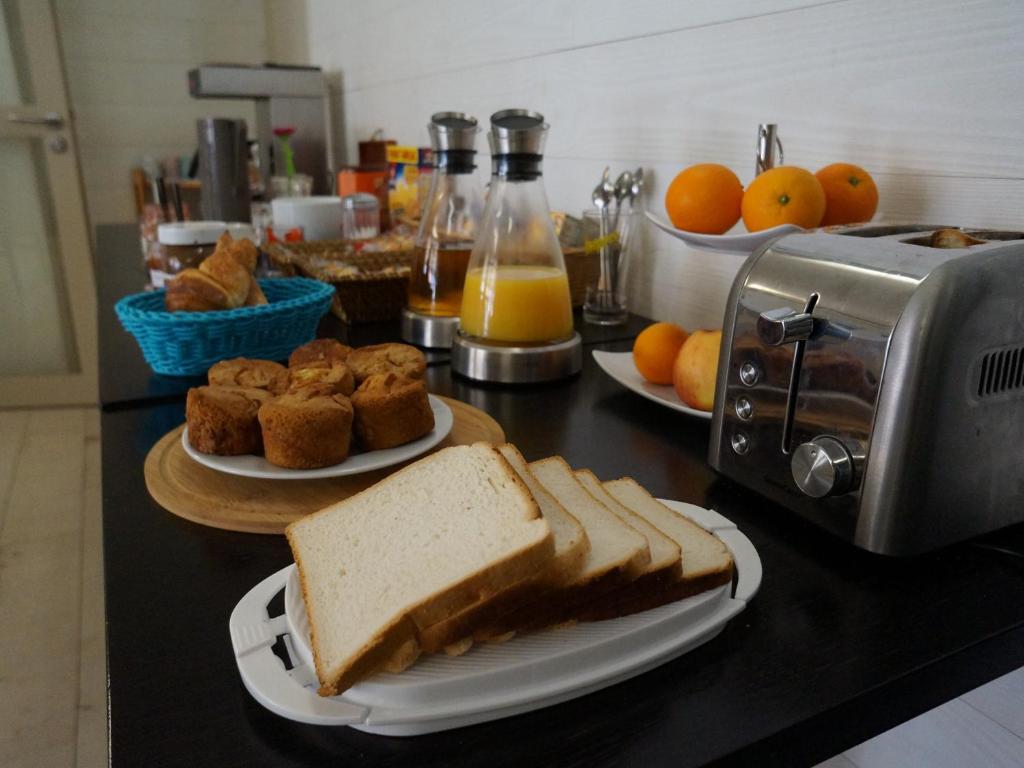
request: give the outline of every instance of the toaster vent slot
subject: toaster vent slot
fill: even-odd
[[[981,362],[976,395],[980,398],[997,395],[1013,390],[1024,389],[1024,346],[990,352],[984,355]]]

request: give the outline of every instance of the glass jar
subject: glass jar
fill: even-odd
[[[374,195],[366,193],[356,193],[342,197],[342,208],[341,233],[342,239],[355,241],[372,239],[380,235],[380,207],[378,199]]]
[[[158,228],[158,237],[161,248],[165,277],[173,276],[184,269],[198,267],[201,262],[215,251],[218,238],[227,231],[234,239],[248,239],[256,244],[257,240],[252,225],[241,223],[229,223],[218,221],[192,221],[161,224]]]
[[[563,257],[553,225],[542,179],[542,153],[548,127],[541,114],[524,110],[505,110],[492,116],[492,130],[489,136],[492,155],[492,175],[488,198],[466,275],[461,308],[461,333],[474,341],[522,346],[551,344],[569,339],[574,333],[569,283]]]

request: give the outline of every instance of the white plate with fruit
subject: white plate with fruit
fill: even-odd
[[[660,322],[649,326],[637,336],[633,351],[619,353],[594,350],[593,357],[602,370],[618,382],[639,395],[677,411],[710,420],[714,398],[721,330],[701,330],[689,333],[674,323]]]
[[[690,166],[678,174],[669,185],[665,198],[665,211],[670,223],[647,211],[647,218],[661,230],[695,248],[723,253],[750,254],[778,237],[822,226],[868,221],[874,216],[878,202],[878,191],[871,176],[862,168],[848,163],[834,163],[813,174],[801,167],[783,166],[764,171],[744,189],[738,177],[727,167],[712,162]],[[741,219],[747,231],[726,235]]]
[[[784,224],[760,231],[720,235],[700,233],[678,229],[648,211],[646,216],[657,228],[697,249],[723,253],[749,255],[775,238],[792,233],[805,231],[802,227],[792,224]]]

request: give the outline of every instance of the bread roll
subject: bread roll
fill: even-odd
[[[208,383],[213,386],[238,386],[264,389],[274,394],[282,394],[287,390],[289,382],[289,372],[285,367],[275,362],[257,359],[237,358],[218,362],[208,370]]]
[[[329,386],[333,393],[351,396],[354,391],[354,376],[344,362],[332,361],[328,364],[319,364],[312,367],[301,367],[287,369],[289,377],[289,389],[293,389],[314,384],[321,384]]]
[[[430,432],[434,427],[434,418],[424,382],[420,379],[411,379],[399,376],[394,373],[372,375],[363,382],[352,396],[352,402],[355,409],[355,433],[361,447],[368,451],[390,448],[410,442]]]
[[[225,455],[260,454],[262,450],[261,430],[257,417],[260,407],[272,400],[272,395],[264,389],[239,387],[204,386],[188,390],[186,405],[189,444],[198,451],[206,454]]]
[[[261,407],[258,414],[267,461],[278,466],[297,469],[310,469],[334,465],[343,462],[349,455],[352,431],[353,407],[349,399],[343,395],[333,393],[329,385],[315,384],[293,390],[269,401]]]
[[[289,358],[289,367],[309,367],[315,364],[328,364],[332,361],[345,362],[354,349],[333,339],[316,339],[295,349]]]
[[[392,373],[411,379],[422,379],[426,370],[426,357],[419,349],[408,345],[395,343],[387,343],[355,349],[349,356],[346,362],[352,370],[357,384],[361,384],[372,375]]]

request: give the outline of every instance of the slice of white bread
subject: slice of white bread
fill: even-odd
[[[667,583],[683,577],[683,570],[680,545],[641,515],[624,506],[606,490],[594,473],[587,469],[575,470],[576,478],[590,494],[617,516],[646,538],[650,554],[650,562],[635,584],[641,581],[648,582],[657,579]]]
[[[434,653],[443,649],[452,656],[468,650],[473,632],[478,628],[534,598],[541,591],[573,582],[582,570],[590,548],[590,542],[582,526],[562,505],[549,494],[532,473],[520,452],[510,443],[498,448],[534,497],[544,518],[551,528],[554,542],[554,555],[549,566],[530,575],[491,598],[482,600],[460,612],[435,624],[421,629],[420,640],[423,652]]]
[[[603,483],[604,488],[623,506],[641,516],[679,544],[681,550],[682,578],[662,587],[631,593],[627,589],[601,604],[590,604],[580,617],[589,620],[611,618],[641,611],[691,596],[731,581],[734,567],[732,556],[722,541],[695,523],[659,502],[632,478],[624,478]]]
[[[336,695],[393,659],[414,657],[418,630],[502,590],[548,564],[553,556],[553,536],[531,495],[507,461],[489,444],[446,448],[395,473],[365,491],[289,525],[286,534],[297,565],[312,632],[312,648],[322,696]]]
[[[576,478],[570,466],[559,456],[532,462],[529,467],[539,482],[583,527],[590,541],[590,549],[582,569],[573,581],[543,593],[535,599],[474,632],[475,640],[493,639],[512,631],[532,630],[571,620],[575,617],[575,610],[620,585],[633,581],[645,571],[650,560],[650,551],[646,539],[586,491]]]

